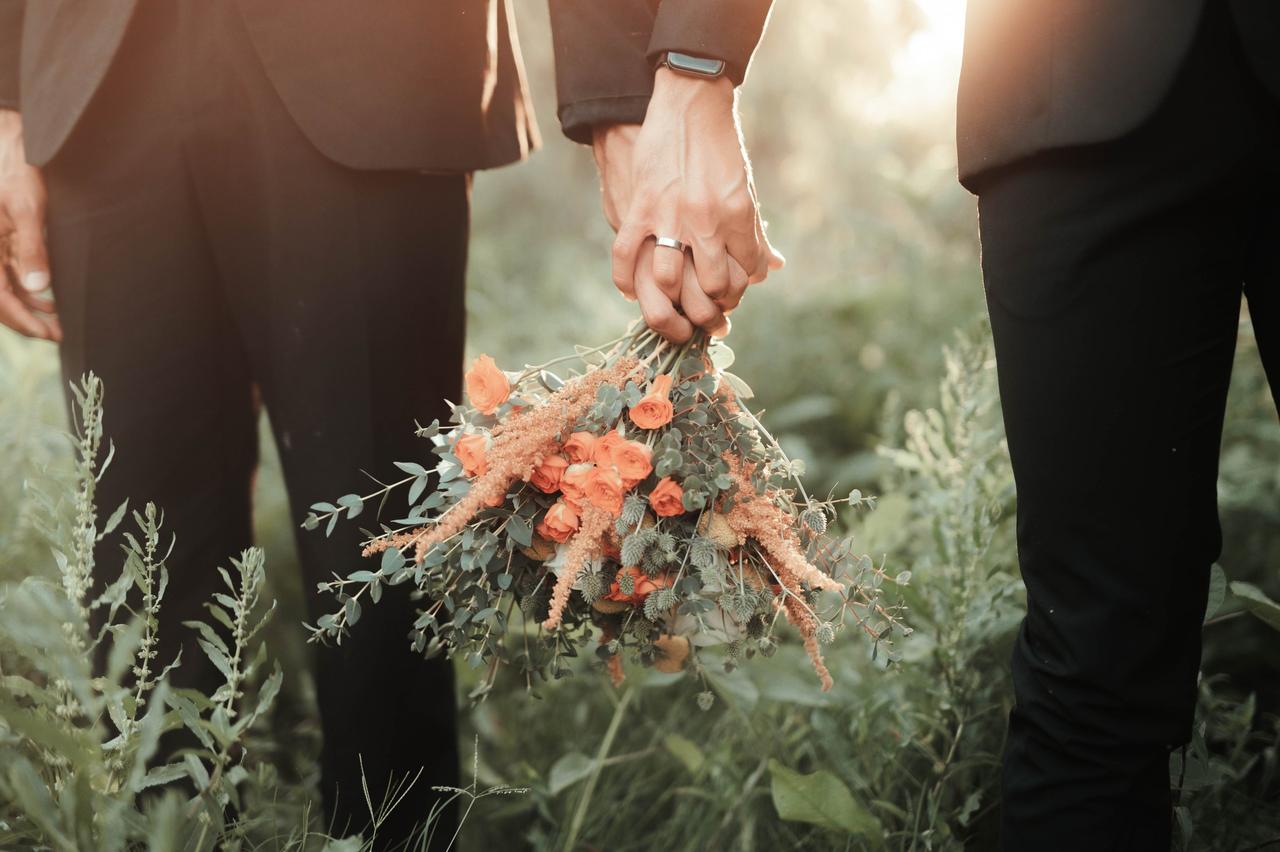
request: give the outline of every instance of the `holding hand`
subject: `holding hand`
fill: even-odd
[[[594,149],[601,173],[606,217],[618,232],[613,251],[613,278],[623,295],[638,300],[647,323],[668,338],[679,342],[691,336],[694,324],[718,334],[728,327],[724,315],[737,306],[748,284],[764,280],[770,270],[780,268],[785,260],[769,244],[761,221],[749,166],[736,119],[733,87],[729,80],[688,77],[661,67],[656,74],[654,91],[643,126],[621,125],[596,130]],[[686,247],[692,254],[692,264],[686,262]]]
[[[0,265],[4,270],[0,277],[0,323],[29,337],[61,341],[61,330],[54,312],[54,303],[45,295],[50,283],[49,266],[44,240],[45,188],[40,170],[25,163],[21,114],[10,110],[0,110]]]

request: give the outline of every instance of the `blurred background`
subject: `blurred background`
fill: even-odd
[[[470,812],[460,842],[465,849],[562,849],[567,825],[579,818],[578,849],[993,849],[999,753],[1008,706],[1007,654],[1022,605],[1012,534],[1013,491],[1002,439],[983,309],[974,200],[955,182],[954,103],[964,22],[961,0],[780,0],[741,97],[742,118],[769,233],[789,265],[750,293],[734,319],[735,372],[751,383],[766,422],[793,455],[805,458],[813,491],[858,489],[879,496],[878,507],[844,519],[857,549],[912,579],[903,589],[916,632],[890,667],[856,635],[842,635],[828,655],[838,687],[821,695],[797,646],[716,677],[716,705],[701,713],[689,680],[634,672],[635,698],[622,712],[608,684],[585,660],[576,676],[527,694],[513,678],[476,708],[464,696],[473,676],[460,664],[464,756],[474,755],[478,790],[498,783],[527,787],[526,793],[483,799]],[[519,0],[520,35],[546,145],[529,163],[477,176],[469,291],[469,347],[510,368],[611,336],[637,313],[610,284],[609,244],[590,152],[562,139],[555,120],[554,79],[545,4]],[[1226,592],[1205,630],[1206,652],[1197,744],[1170,767],[1180,788],[1178,844],[1187,849],[1279,849],[1280,640]],[[1220,495],[1227,546],[1220,563],[1228,577],[1280,592],[1280,428],[1244,316],[1225,441]],[[4,335],[0,354],[0,580],[51,569],[48,552],[25,520],[23,481],[65,462],[64,417],[54,350]],[[315,779],[315,729],[291,540],[299,515],[290,518],[266,428],[257,521],[273,595],[282,602],[268,641],[287,674],[282,700],[258,738],[285,785],[276,807],[301,807]],[[797,811],[788,798],[798,789],[814,807]]]

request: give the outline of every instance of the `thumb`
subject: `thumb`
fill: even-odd
[[[49,263],[43,233],[42,223],[34,215],[15,220],[15,232],[13,238],[13,265],[20,285],[29,293],[39,293],[50,288],[50,279]]]

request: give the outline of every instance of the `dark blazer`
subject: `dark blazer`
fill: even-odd
[[[1205,3],[1229,0],[968,0],[964,58],[958,93],[957,128],[959,171],[962,182],[973,189],[983,173],[1040,151],[1114,139],[1135,127],[1153,112],[1175,77],[1191,43]],[[638,72],[626,87],[606,72],[610,56],[653,52],[653,44],[723,57],[735,57],[743,73],[767,16],[768,3],[738,2],[730,15],[709,0],[681,0],[681,6],[704,8],[699,24],[682,33],[651,25],[646,3],[629,4],[625,16],[602,0],[551,0],[552,10],[579,22],[590,21],[603,46],[593,61],[567,62],[577,40],[558,37],[560,116],[566,134],[586,141],[591,123],[599,123],[591,106],[630,94],[634,116],[642,117],[652,80]],[[1242,41],[1258,76],[1280,97],[1280,0],[1230,0]],[[662,14],[678,0],[664,0]]]
[[[465,171],[495,166],[521,159],[538,143],[508,0],[200,0],[204,2],[237,2],[259,57],[292,117],[317,148],[339,163],[357,168]],[[770,0],[637,0],[552,0],[563,119],[571,136],[586,142],[592,123],[642,120],[652,86],[652,61],[662,50],[681,50],[725,59],[740,83],[767,16]],[[38,166],[50,161],[68,137],[109,67],[137,2],[167,2],[171,0],[0,0],[0,106],[22,109],[27,158]]]
[[[1037,152],[1072,145],[1095,143],[1119,137],[1149,117],[1169,89],[1194,36],[1205,3],[1229,0],[969,0],[963,62],[958,94],[957,135],[960,179],[974,189],[983,173]],[[1280,4],[1274,0],[1231,0],[1237,29],[1257,76],[1280,97]]]
[[[405,168],[457,171],[494,166],[522,158],[537,140],[505,0],[379,0],[375,3],[324,0],[200,0],[204,2],[237,2],[261,61],[291,115],[311,141],[333,160],[356,168]],[[22,109],[27,158],[39,166],[53,157],[69,135],[109,67],[138,0],[0,0],[0,102]]]

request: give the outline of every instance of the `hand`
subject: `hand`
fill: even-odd
[[[728,323],[722,311],[699,287],[691,265],[685,265],[680,286],[660,285],[653,274],[653,259],[657,246],[651,236],[639,248],[634,280],[626,287],[619,285],[625,299],[640,302],[641,311],[648,325],[671,339],[686,340],[691,336],[694,324],[705,327],[718,336],[727,333]],[[632,124],[598,126],[593,137],[593,152],[601,178],[601,195],[605,218],[615,231],[620,227],[622,214],[630,208],[633,190],[633,164],[635,144],[642,127]],[[745,289],[746,275],[734,260],[731,264]]]
[[[44,227],[46,196],[43,178],[39,170],[26,164],[20,113],[10,110],[0,110],[0,266],[4,266],[4,273],[0,278],[0,323],[28,337],[60,341],[62,336],[52,301],[47,295],[50,283],[49,265],[44,240]]]
[[[728,79],[707,80],[680,75],[659,68],[645,122],[638,132],[611,128],[597,135],[597,159],[604,179],[606,215],[619,230],[613,252],[614,283],[626,296],[639,299],[649,325],[674,340],[686,339],[692,328],[669,317],[679,309],[696,324],[713,331],[724,329],[724,315],[737,306],[748,284],[764,280],[770,270],[780,268],[785,261],[767,241],[736,119],[733,87]],[[676,237],[692,250],[695,288],[686,277],[685,252],[651,245],[654,236]],[[629,175],[623,165],[628,158],[632,162]]]

